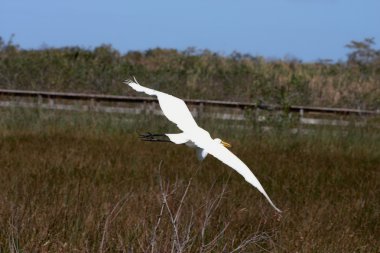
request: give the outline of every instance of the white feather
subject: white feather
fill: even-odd
[[[170,140],[172,142],[176,144],[184,144],[188,142],[190,140],[188,136],[184,133],[181,133],[177,134],[165,134]]]

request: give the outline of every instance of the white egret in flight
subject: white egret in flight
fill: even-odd
[[[172,142],[176,144],[183,144],[196,149],[198,159],[202,160],[209,154],[215,157],[235,170],[244,177],[246,181],[258,189],[266,198],[273,207],[279,212],[282,212],[273,203],[258,180],[248,167],[237,157],[225,147],[231,147],[231,145],[218,138],[212,139],[209,133],[202,128],[198,126],[190,112],[184,101],[178,98],[168,94],[148,88],[142,86],[135,80],[127,80],[124,82],[137,91],[145,93],[152,96],[156,96],[163,113],[168,119],[176,124],[183,132],[175,134],[152,134],[150,133],[139,136],[146,141],[165,141]],[[166,137],[170,140],[161,139],[156,137]]]

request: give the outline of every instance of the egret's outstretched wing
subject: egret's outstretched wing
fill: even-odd
[[[184,101],[178,98],[171,95],[142,86],[135,81],[129,80],[125,80],[127,81],[123,82],[127,84],[135,90],[139,92],[143,92],[149,95],[157,96],[160,106],[164,114],[168,119],[176,124],[180,129],[184,131],[193,129],[198,126],[189,110]]]
[[[244,177],[246,181],[258,189],[267,199],[272,206],[279,212],[282,211],[276,207],[271,200],[258,180],[248,167],[236,156],[226,148],[218,143],[212,142],[196,142],[195,144],[201,148],[205,149],[207,152],[229,166],[235,170]]]

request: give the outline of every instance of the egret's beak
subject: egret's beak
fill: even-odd
[[[231,144],[227,143],[228,142],[221,141],[221,144],[226,147],[228,148],[232,147]]]

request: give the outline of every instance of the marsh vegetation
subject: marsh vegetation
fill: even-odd
[[[241,176],[211,157],[199,164],[192,149],[172,144],[140,142],[137,133],[148,130],[158,132],[175,129],[166,120],[156,116],[128,116],[115,114],[63,112],[39,110],[2,109],[0,123],[1,136],[0,145],[0,252],[7,252],[245,252],[375,252],[379,250],[380,225],[379,176],[380,152],[380,137],[377,128],[346,128],[342,131],[321,128],[307,135],[291,133],[286,125],[277,124],[269,133],[256,125],[244,128],[235,126],[232,122],[201,122],[211,133],[233,143],[232,151],[246,162],[260,180],[274,202],[285,212],[277,214],[258,191],[245,182]]]

